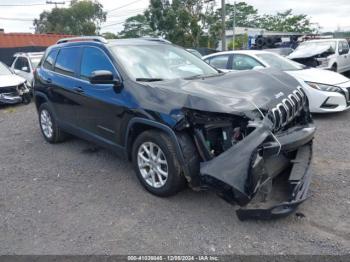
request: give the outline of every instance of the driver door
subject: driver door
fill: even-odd
[[[31,73],[28,59],[24,57],[17,57],[17,58],[14,65],[14,72],[18,75],[24,78],[29,81],[30,81],[31,77]]]
[[[92,84],[89,80],[92,73],[97,70],[104,70],[112,72],[115,78],[119,78],[119,75],[105,51],[96,47],[84,47],[83,49],[81,61],[79,83],[77,87],[80,91],[81,99],[80,98],[81,106],[77,115],[78,126],[90,134],[101,139],[110,141],[114,143],[118,143],[120,121],[123,116],[124,109],[123,89],[120,93],[115,89],[113,84]]]

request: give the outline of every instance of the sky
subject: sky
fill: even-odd
[[[283,11],[287,9],[293,9],[294,14],[308,14],[313,23],[318,23],[321,27],[321,31],[329,31],[338,29],[343,30],[350,30],[350,20],[349,16],[350,10],[350,0],[258,0],[245,0],[245,2],[257,8],[260,14],[274,14],[279,11]],[[46,4],[46,0],[0,0],[0,28],[4,28],[6,32],[33,32],[34,30],[32,23],[33,18],[38,18],[40,13],[45,10],[50,10],[55,6],[51,4]],[[107,21],[102,26],[101,32],[109,31],[116,33],[124,28],[122,24],[125,19],[129,17],[143,12],[149,4],[149,0],[99,0],[102,4],[105,11],[109,11],[107,15]],[[66,2],[58,7],[69,6],[69,0],[54,0],[58,2]],[[216,6],[220,8],[221,0],[216,0]],[[226,3],[233,4],[234,0],[226,0]],[[10,5],[19,5],[17,6],[8,6]]]

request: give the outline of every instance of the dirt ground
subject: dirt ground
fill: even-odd
[[[265,222],[259,221],[240,222],[235,215],[235,207],[228,204],[211,192],[194,192],[188,189],[171,198],[158,198],[148,193],[141,187],[132,170],[130,163],[123,161],[104,149],[95,149],[93,145],[78,139],[74,139],[55,145],[46,143],[40,133],[34,104],[26,106],[4,107],[0,108],[0,254],[217,254],[344,254],[350,252],[350,111],[344,113],[314,116],[315,123],[318,128],[314,145],[313,177],[310,192],[311,198],[301,205],[298,211],[302,216],[292,215],[283,219]]]

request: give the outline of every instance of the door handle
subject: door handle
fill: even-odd
[[[76,92],[80,93],[84,93],[84,91],[82,87],[75,87],[72,89]]]
[[[50,78],[49,78],[45,80],[46,83],[51,84],[52,83],[52,79]]]

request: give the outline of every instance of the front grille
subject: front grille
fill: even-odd
[[[0,87],[0,93],[15,93],[13,92],[17,93],[17,86],[10,86],[8,87]]]
[[[281,129],[290,123],[300,112],[303,108],[306,101],[306,95],[300,86],[294,91],[286,97],[288,98],[283,99],[282,102],[277,105],[269,112],[268,117],[272,121],[273,125],[273,131],[277,131]]]

